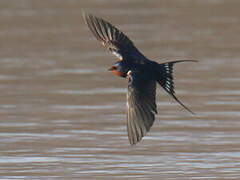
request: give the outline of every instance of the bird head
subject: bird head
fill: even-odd
[[[117,62],[111,66],[108,70],[112,72],[114,75],[119,76],[125,78],[127,75],[128,70],[124,65],[122,62],[123,61],[119,61]]]

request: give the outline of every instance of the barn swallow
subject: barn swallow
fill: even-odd
[[[136,48],[134,44],[124,33],[108,22],[102,19],[89,14],[83,14],[84,20],[93,34],[101,43],[101,44],[117,57],[118,61],[109,68],[109,69],[114,75],[119,76],[128,80],[127,105],[127,124],[128,138],[131,145],[135,144],[141,140],[151,128],[155,119],[155,114],[157,114],[156,97],[156,85],[157,83],[184,108],[191,113],[194,114],[191,110],[184,105],[175,95],[173,79],[173,65],[177,63],[189,61],[196,62],[195,60],[180,60],[163,63],[158,63],[147,58]]]

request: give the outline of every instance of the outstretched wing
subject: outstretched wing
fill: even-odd
[[[91,31],[94,35],[102,44],[105,47],[120,60],[131,60],[135,62],[136,63],[140,63],[144,61],[145,61],[145,59],[144,55],[140,53],[140,51],[136,48],[131,40],[123,33],[115,27],[108,22],[100,18],[90,15],[84,14],[84,19]]]
[[[150,80],[139,72],[131,72],[131,70],[128,74],[129,83],[128,81],[127,105],[127,125],[128,137],[131,145],[135,144],[140,141],[145,134],[149,131],[155,119],[155,114],[157,113],[156,100],[156,81]]]
[[[168,94],[169,94],[182,106],[188,111],[193,114],[195,113],[193,112],[180,101],[175,95],[174,87],[173,74],[172,76],[173,70],[173,66],[175,63],[186,62],[198,62],[194,60],[177,60],[179,61],[175,61],[159,64],[159,69],[158,71],[160,74],[158,78],[158,82]]]

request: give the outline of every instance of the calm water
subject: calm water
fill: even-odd
[[[72,0],[33,1],[29,0],[0,1],[0,139],[0,179],[162,179],[166,180],[207,179],[238,179],[240,175],[240,62],[240,18],[240,1],[214,0],[199,1],[183,0],[162,1],[152,0],[148,1],[140,0],[112,2],[105,0],[78,1]],[[126,80],[108,75],[107,69],[116,59],[106,52],[94,38],[84,23],[82,17],[82,10],[96,14],[112,22],[132,38],[138,48],[150,58],[160,62],[178,59],[198,59],[199,63],[178,64],[175,69],[176,90],[178,97],[196,113],[195,117],[185,111],[159,88],[157,94],[159,115],[150,133],[136,146],[130,146],[127,140],[125,106]]]

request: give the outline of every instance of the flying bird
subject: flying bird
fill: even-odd
[[[196,62],[195,60],[180,60],[163,63],[158,63],[147,58],[136,48],[134,44],[124,33],[108,22],[91,14],[83,14],[84,20],[93,34],[101,43],[104,47],[108,49],[111,53],[117,57],[118,61],[112,65],[109,69],[113,74],[119,76],[128,80],[127,105],[127,124],[128,138],[131,145],[135,144],[141,140],[151,128],[155,119],[155,114],[157,114],[156,97],[156,85],[157,83],[184,108],[191,113],[194,114],[191,110],[184,105],[175,95],[173,77],[173,65],[177,63],[189,61]]]

